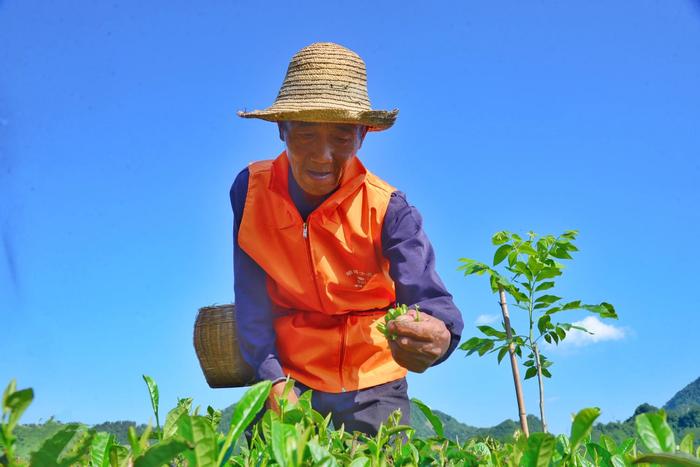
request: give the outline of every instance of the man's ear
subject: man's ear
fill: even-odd
[[[286,122],[282,121],[277,121],[279,133],[279,137],[281,141],[286,142],[285,140],[286,130]]]

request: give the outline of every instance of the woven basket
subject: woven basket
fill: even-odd
[[[198,359],[208,384],[213,388],[240,387],[247,386],[255,382],[255,375],[253,370],[243,359],[241,355],[238,340],[234,304],[200,307],[194,326],[194,345]]]

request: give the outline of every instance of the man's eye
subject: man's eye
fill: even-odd
[[[342,144],[346,144],[350,142],[352,140],[349,138],[345,138],[339,137],[335,140]]]

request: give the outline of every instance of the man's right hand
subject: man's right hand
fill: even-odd
[[[272,386],[272,388],[266,402],[266,408],[273,411],[278,414],[280,413],[280,408],[278,403],[277,398],[281,399],[283,394],[286,383],[286,381],[280,381]],[[289,403],[295,404],[298,402],[298,398],[296,394],[292,388],[286,398]]]

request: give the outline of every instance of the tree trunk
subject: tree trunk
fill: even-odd
[[[519,417],[522,431],[526,437],[529,437],[529,431],[525,406],[520,379],[519,370],[515,353],[515,345],[511,342],[509,346],[509,351],[513,377],[519,412]],[[504,320],[507,338],[510,340],[512,339],[512,334],[508,309],[506,301],[506,296],[503,288],[499,284],[499,292],[500,304]]]
[[[544,404],[544,391],[542,375],[542,371],[539,352],[537,345],[536,344],[532,347],[534,352],[538,378],[539,388],[539,398],[540,414],[543,432],[547,434],[547,425],[545,417]]]

